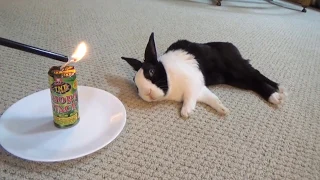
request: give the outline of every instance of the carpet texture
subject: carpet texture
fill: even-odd
[[[88,53],[84,60],[76,65],[80,85],[96,87],[112,93],[122,101],[127,111],[127,124],[115,141],[97,152],[79,159],[56,163],[41,163],[25,161],[11,155],[0,147],[0,179],[147,179],[265,179],[320,180],[320,59],[320,13],[309,8],[307,13],[301,13],[299,5],[277,0],[272,2],[262,1],[223,0],[220,8],[208,1],[166,0],[111,0],[79,1],[65,0],[61,1],[43,0],[0,0],[0,36],[63,54],[70,55],[79,42],[84,41],[88,44]],[[119,57],[128,56],[142,59],[146,43],[151,32],[155,32],[155,38],[159,55],[173,42],[180,38],[198,42],[215,41],[230,41],[238,47],[245,58],[251,59],[251,63],[265,75],[286,87],[290,96],[280,108],[274,108],[253,93],[226,86],[218,86],[210,87],[230,110],[230,115],[221,118],[214,110],[203,104],[198,104],[194,113],[187,121],[180,118],[181,103],[171,102],[147,103],[140,99],[132,82],[134,71]],[[0,46],[0,110],[1,114],[14,103],[25,96],[47,88],[47,71],[51,66],[61,64],[53,60]]]

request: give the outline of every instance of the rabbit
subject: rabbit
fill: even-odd
[[[196,107],[197,102],[205,103],[210,106],[222,115],[227,115],[230,111],[213,92],[209,90],[208,86],[215,85],[224,84],[246,90],[251,90],[255,92],[265,100],[276,105],[283,103],[285,95],[284,88],[279,86],[279,84],[267,78],[252,66],[249,61],[243,58],[236,46],[228,42],[215,42],[201,43],[191,42],[187,40],[178,40],[169,46],[162,56],[158,57],[154,37],[154,32],[152,32],[145,49],[144,62],[136,59],[122,56],[121,59],[125,60],[133,69],[136,73],[133,80],[138,92],[139,97],[148,102],[167,100],[182,102],[181,116],[187,118],[192,114]]]

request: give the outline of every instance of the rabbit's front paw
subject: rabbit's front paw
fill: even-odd
[[[223,115],[226,115],[230,113],[230,110],[224,106],[220,100],[219,100],[216,106],[215,105],[215,110],[219,113]]]
[[[227,108],[223,106],[222,108],[221,106],[221,108],[217,110],[220,114],[225,115],[229,114],[230,112],[231,111]]]
[[[183,106],[181,110],[181,116],[185,118],[188,118],[191,114],[193,110],[193,108],[189,106]]]

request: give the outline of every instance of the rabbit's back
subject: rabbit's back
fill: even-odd
[[[241,76],[246,74],[245,69],[246,71],[249,61],[243,59],[238,49],[234,44],[227,42],[217,42],[199,43],[191,42],[187,40],[179,40],[168,47],[166,52],[182,50],[189,54],[194,56],[194,58],[197,62],[199,70],[201,71],[206,85],[211,85],[225,83],[228,81],[228,77],[233,78],[237,76]]]

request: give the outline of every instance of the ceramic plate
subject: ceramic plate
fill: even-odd
[[[34,161],[49,162],[69,160],[84,156],[94,152],[104,147],[116,138],[120,133],[124,127],[126,122],[126,112],[125,108],[119,99],[107,92],[99,89],[83,86],[78,86],[79,104],[79,108],[80,120],[78,124],[68,129],[60,129],[54,126],[52,111],[50,93],[49,89],[43,90],[28,96],[20,100],[14,104],[4,112],[0,119],[0,143],[2,147],[10,153],[21,158]]]

